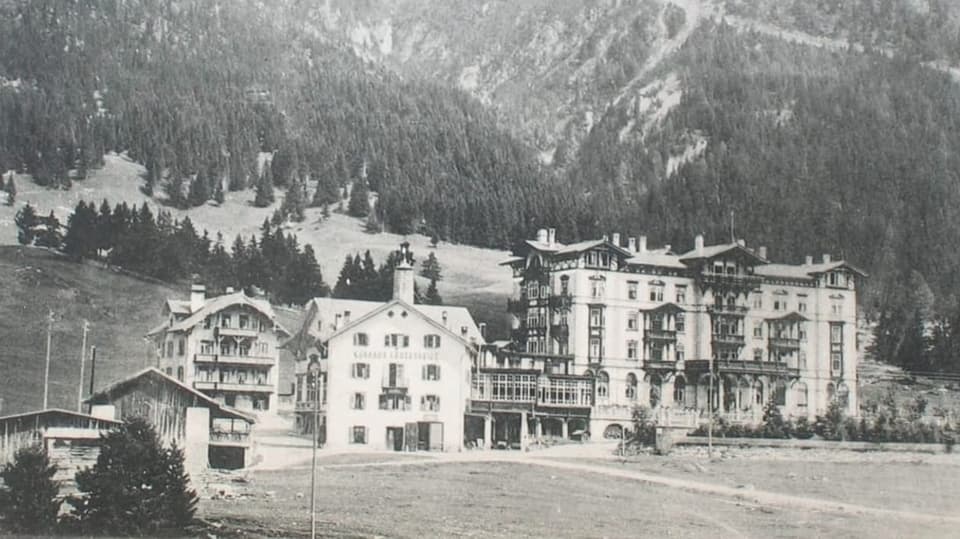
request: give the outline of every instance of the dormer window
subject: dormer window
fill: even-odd
[[[723,274],[724,272],[724,263],[721,261],[715,261],[713,264],[713,273],[718,274]]]

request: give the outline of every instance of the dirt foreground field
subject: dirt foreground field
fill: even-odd
[[[390,459],[390,454],[322,457],[318,493],[318,517],[323,537],[950,537],[960,525],[960,506],[950,487],[960,479],[960,460],[952,455],[875,457],[827,459],[785,453],[774,458],[731,454],[711,460],[693,454],[664,457],[634,457],[627,460],[587,454],[580,456],[547,452],[476,452],[450,456]],[[239,483],[226,478],[226,491],[203,491],[200,512],[216,536],[301,537],[309,535],[309,469],[258,470]]]

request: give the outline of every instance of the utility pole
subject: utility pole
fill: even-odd
[[[78,412],[82,413],[82,399],[84,383],[84,372],[85,354],[88,331],[89,331],[89,323],[87,320],[83,320],[82,333],[81,355],[80,362],[80,373],[78,387]]]
[[[43,405],[42,409],[44,410],[48,409],[49,385],[50,358],[51,354],[52,334],[54,319],[54,312],[50,310],[48,316],[45,365],[44,382]]]
[[[91,347],[91,367],[89,389],[89,394],[91,397],[94,393],[95,372],[97,349],[95,345]],[[90,407],[92,411],[92,402]]]
[[[311,494],[310,498],[311,514],[311,539],[316,539],[316,482],[317,454],[319,427],[319,410],[321,402],[321,372],[319,360],[316,355],[312,355],[308,367],[308,375],[307,379],[309,383],[309,374],[312,374],[314,379],[314,388],[312,443],[311,476]]]

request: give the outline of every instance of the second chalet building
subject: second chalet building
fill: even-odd
[[[315,431],[326,447],[344,447],[401,450],[457,451],[463,448],[464,421],[470,402],[470,372],[483,341],[482,332],[466,309],[459,307],[414,304],[414,277],[408,245],[403,243],[394,273],[393,298],[387,302],[316,298],[308,303],[304,325],[287,346],[297,350],[296,378],[297,426],[304,432]],[[309,366],[314,359],[319,370],[311,374]]]
[[[193,285],[189,300],[167,300],[161,314],[166,321],[147,335],[155,343],[157,367],[167,375],[209,396],[221,404],[244,411],[262,413],[275,413],[278,403],[278,343],[289,334],[276,320],[276,314],[268,301],[247,296],[244,292],[227,289],[226,294],[214,297],[206,297],[204,285]]]
[[[697,419],[709,408],[734,419],[759,421],[763,406],[772,399],[787,415],[812,417],[838,399],[852,416],[857,413],[856,287],[864,272],[826,255],[816,263],[809,257],[799,265],[769,263],[765,248],[748,249],[742,241],[707,246],[698,235],[691,250],[677,253],[668,246],[650,250],[643,236],[622,242],[620,235],[567,245],[558,242],[552,229],[539,231],[537,239],[521,243],[506,264],[512,269],[516,284],[515,297],[507,303],[514,320],[513,343],[504,350],[482,355],[472,381],[472,411],[495,421],[494,439],[523,440],[533,429],[568,435],[570,423],[595,435],[615,435],[630,424],[632,410],[639,404]]]

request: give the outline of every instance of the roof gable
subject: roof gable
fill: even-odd
[[[760,256],[752,250],[739,243],[729,243],[709,246],[699,250],[694,249],[680,256],[680,261],[687,263],[699,260],[707,260],[718,257],[722,255],[733,255],[738,258],[742,258],[754,264],[766,264],[769,262]]]
[[[484,343],[481,337],[475,344],[470,342],[421,311],[416,307],[408,304],[400,300],[394,300],[385,303],[354,322],[348,324],[331,335],[327,340],[333,339],[348,331],[356,329],[379,314],[393,307],[400,307],[415,315],[433,327],[458,341],[466,347],[473,348]],[[447,308],[450,309],[463,309],[461,308]]]

